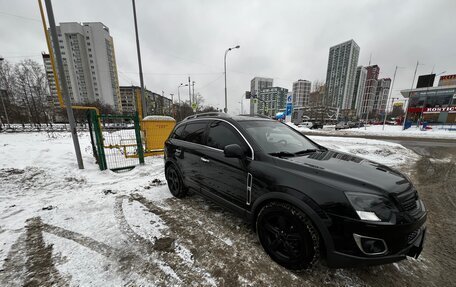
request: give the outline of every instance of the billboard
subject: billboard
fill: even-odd
[[[423,75],[419,76],[416,88],[421,88],[432,87],[434,83],[435,78],[435,74],[429,74],[427,75]]]
[[[452,74],[454,75],[449,75],[441,76],[439,81],[438,86],[445,86],[456,85],[456,74]]]

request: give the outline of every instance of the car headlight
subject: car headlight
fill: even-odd
[[[390,221],[393,212],[396,208],[391,201],[387,198],[382,196],[370,194],[353,192],[345,192],[346,195],[349,201],[361,220],[372,221]]]

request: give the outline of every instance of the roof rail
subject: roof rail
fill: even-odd
[[[188,116],[182,120],[185,121],[191,119],[203,117],[229,117],[229,115],[225,113],[221,112],[206,112],[208,113],[204,113],[196,114]]]
[[[252,115],[248,114],[239,114],[239,116],[249,117],[253,117],[262,118],[271,119],[271,117],[265,115],[257,114]]]

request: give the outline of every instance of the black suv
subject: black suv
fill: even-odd
[[[189,117],[177,124],[165,144],[165,172],[170,192],[177,197],[184,197],[189,188],[206,196],[249,220],[256,231],[263,247],[273,260],[285,267],[296,270],[308,268],[321,256],[325,258],[328,266],[335,267],[382,264],[398,261],[410,256],[417,258],[422,250],[425,234],[426,210],[413,185],[404,175],[386,166],[358,157],[325,148],[285,124],[272,120],[252,117],[230,116],[223,113],[209,113]]]

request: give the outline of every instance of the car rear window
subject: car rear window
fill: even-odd
[[[171,136],[171,138],[178,139],[182,140],[183,139],[182,136],[183,131],[185,126],[185,124],[183,124],[181,125],[176,128]]]

